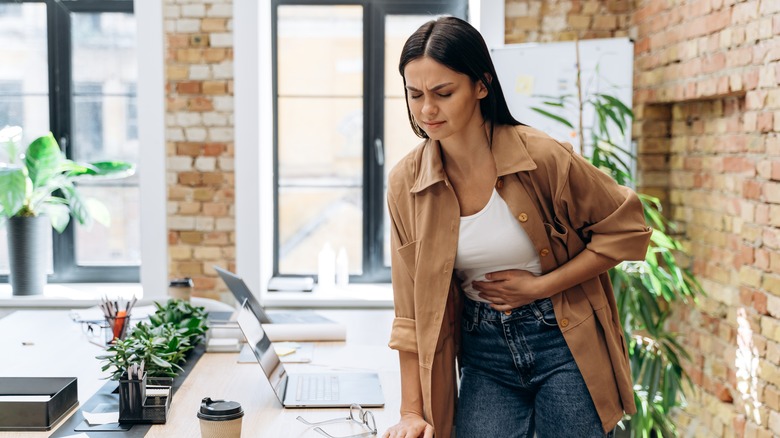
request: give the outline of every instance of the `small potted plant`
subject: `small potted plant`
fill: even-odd
[[[93,178],[118,178],[132,175],[136,169],[133,164],[120,161],[104,161],[81,163],[67,159],[51,133],[37,138],[23,152],[20,147],[21,127],[7,127],[0,130],[0,158],[0,182],[0,224],[7,227],[11,282],[14,296],[41,294],[46,281],[46,260],[44,260],[46,236],[50,226],[60,233],[66,229],[72,215],[81,225],[91,225],[94,220],[106,226],[110,223],[109,213],[106,207],[96,199],[82,197],[77,186],[78,181]]]
[[[102,371],[110,371],[112,380],[121,380],[123,374],[128,367],[143,362],[150,384],[159,384],[170,386],[173,380],[182,370],[181,366],[186,360],[187,354],[201,342],[208,328],[205,309],[191,304],[187,301],[170,299],[165,304],[155,303],[157,310],[149,319],[149,323],[142,322],[135,326],[124,340],[118,340],[115,344],[108,347],[105,354],[96,357],[103,361]]]

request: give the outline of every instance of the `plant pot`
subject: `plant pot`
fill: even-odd
[[[47,233],[51,232],[51,224],[47,217],[40,216],[36,217],[12,217],[7,222],[8,252],[10,268],[10,282],[12,287],[13,295],[19,296],[36,295],[41,295],[47,280]]]

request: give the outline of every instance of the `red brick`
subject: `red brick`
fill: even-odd
[[[176,92],[183,94],[199,94],[201,91],[201,87],[202,81],[183,81],[185,82],[180,82],[176,84]]]
[[[227,146],[223,143],[207,143],[203,145],[203,156],[219,156],[223,154]]]
[[[768,315],[767,302],[767,297],[764,292],[756,291],[753,295],[752,302],[752,306],[758,314],[763,315]]]
[[[760,199],[762,187],[761,183],[756,181],[751,180],[747,180],[743,182],[742,191],[742,196],[748,199],[753,199],[757,200]]]
[[[178,183],[182,185],[194,187],[192,186],[198,186],[202,185],[202,175],[198,172],[180,172],[178,175]]]
[[[181,142],[176,144],[177,155],[196,156],[200,155],[201,151],[201,147],[200,143],[185,142]]]

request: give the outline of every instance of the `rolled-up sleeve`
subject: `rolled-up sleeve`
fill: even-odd
[[[642,204],[636,193],[628,187],[620,186],[611,177],[595,167],[578,154],[572,152],[569,167],[559,195],[559,201],[564,207],[569,219],[585,243],[587,249],[615,260],[644,260],[653,230],[646,225]]]
[[[392,184],[389,184],[387,197],[388,209],[390,218],[391,250],[391,272],[395,314],[390,337],[389,347],[400,351],[417,352],[417,342],[414,303],[414,280],[413,273],[405,266],[398,249],[404,247],[411,239],[409,228],[404,226],[399,207],[392,189]]]

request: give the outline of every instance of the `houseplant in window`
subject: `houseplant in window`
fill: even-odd
[[[79,181],[91,178],[115,178],[133,175],[135,168],[133,164],[119,161],[104,161],[81,163],[67,159],[51,133],[33,140],[26,149],[19,148],[22,130],[18,127],[7,127],[0,130],[0,227],[5,226],[7,231],[10,269],[10,281],[14,295],[33,295],[42,293],[46,280],[46,234],[51,226],[60,233],[66,229],[72,215],[81,225],[91,226],[94,220],[108,227],[110,220],[107,208],[96,199],[81,197],[77,185]]]

